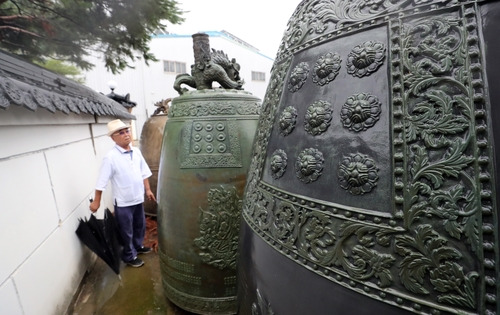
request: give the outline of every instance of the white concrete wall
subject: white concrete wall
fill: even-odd
[[[173,88],[176,74],[167,73],[163,72],[163,60],[186,62],[186,72],[190,74],[190,66],[194,64],[193,43],[191,35],[178,35],[180,36],[160,37],[153,38],[150,44],[150,50],[159,61],[151,62],[147,65],[141,60],[134,63],[134,68],[127,69],[117,76],[106,71],[104,64],[97,56],[90,61],[96,65],[91,71],[85,73],[86,85],[91,88],[104,94],[108,94],[112,91],[108,88],[108,81],[115,81],[118,85],[114,92],[120,95],[130,94],[130,100],[138,103],[132,112],[136,117],[135,139],[139,139],[145,121],[152,115],[156,108],[153,104],[164,99],[177,97],[178,93]],[[235,58],[241,67],[240,75],[245,82],[244,89],[263,100],[269,80],[273,59],[227,38],[218,36],[210,36],[210,47],[217,50],[222,50],[231,58]],[[264,72],[266,76],[266,81],[252,81],[251,71]]]
[[[85,272],[95,257],[79,240],[75,233],[79,218],[90,216],[89,199],[92,195],[102,157],[113,144],[106,134],[106,124],[109,119],[97,124],[93,116],[56,113],[51,113],[43,109],[33,112],[17,106],[11,106],[6,110],[0,110],[0,136],[2,143],[0,150],[0,247],[2,253],[0,263],[0,314],[13,315],[22,314],[27,315],[64,314],[68,307]],[[105,191],[105,201],[97,216],[102,217],[104,207],[112,207],[110,193]]]

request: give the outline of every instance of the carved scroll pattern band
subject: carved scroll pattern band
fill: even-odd
[[[183,308],[189,311],[200,313],[200,312],[216,314],[234,314],[237,310],[237,303],[236,296],[224,298],[206,298],[195,296],[182,292],[171,286],[163,279],[163,285],[165,289],[165,292],[169,300],[179,305],[183,305]]]
[[[283,87],[284,76],[292,58],[276,65],[263,109],[268,115],[260,120],[248,182],[243,214],[250,227],[279,252],[314,272],[357,292],[411,311],[427,313],[496,313],[498,264],[496,257],[498,249],[495,207],[492,199],[493,169],[488,133],[487,100],[485,93],[477,17],[478,7],[474,3],[458,6],[422,19],[409,17],[390,20],[390,73],[392,80],[393,178],[395,212],[389,217],[376,216],[369,213],[295,195],[261,182],[262,170],[266,156],[265,151]],[[478,281],[480,274],[484,276],[485,281]]]
[[[162,282],[167,298],[176,304],[181,305],[186,309],[197,313],[202,312],[212,312],[215,314],[232,314],[236,313],[237,306],[235,289],[236,285],[235,277],[228,277],[224,278],[224,283],[228,286],[227,297],[211,298],[202,296],[202,279],[195,270],[195,265],[169,257],[164,251],[160,250],[159,255],[163,275],[167,276],[163,278]]]
[[[444,7],[452,7],[459,1],[455,0],[346,0],[324,1],[301,1],[294,13],[283,36],[277,55],[276,61],[280,62],[289,57],[294,53],[302,49],[306,49],[319,41],[338,36],[357,28],[361,28],[367,24],[373,25],[380,24],[385,24],[389,16],[397,17],[395,16],[404,11],[404,15],[410,15],[417,7],[419,11],[428,9],[427,5],[433,5],[434,2]],[[474,3],[483,2],[489,0],[461,0],[460,3]]]
[[[260,111],[260,103],[254,99],[244,100],[235,100],[230,104],[225,105],[219,101],[212,101],[208,99],[205,103],[201,106],[195,102],[190,103],[178,101],[172,105],[169,111],[169,117],[190,117],[194,116],[199,117],[216,116],[239,115],[259,115]],[[210,93],[204,92],[207,94],[207,98],[211,96]],[[199,93],[195,95],[199,96],[203,94]]]
[[[200,276],[195,273],[195,265],[175,259],[167,255],[164,251],[160,250],[159,252],[159,256],[161,263],[161,268],[164,269],[162,273],[168,276],[167,281],[172,284],[175,284],[178,290],[189,292],[194,295],[198,295],[201,294],[201,290],[202,280]]]

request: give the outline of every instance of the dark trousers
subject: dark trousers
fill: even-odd
[[[137,251],[136,249],[141,247],[144,239],[145,229],[145,217],[143,205],[142,203],[137,205],[121,207],[115,205],[115,216],[123,243],[123,247],[122,260],[126,262],[133,260],[137,255]]]

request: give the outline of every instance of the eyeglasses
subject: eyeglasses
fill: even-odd
[[[120,131],[115,133],[115,135],[120,135],[129,134],[130,132],[130,130],[128,129],[124,129]]]

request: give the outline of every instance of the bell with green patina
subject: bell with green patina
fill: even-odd
[[[241,219],[242,198],[251,157],[251,148],[257,126],[261,103],[257,97],[241,89],[242,85],[238,72],[239,66],[234,59],[230,61],[222,51],[210,50],[207,34],[194,34],[193,38],[195,59],[191,74],[178,75],[174,86],[181,95],[172,100],[165,126],[159,170],[158,191],[158,218],[159,252],[164,291],[169,300],[183,309],[200,314],[235,314],[237,310],[237,261],[238,241]],[[223,88],[211,89],[212,82],[217,82]],[[197,90],[184,89],[184,84]]]

